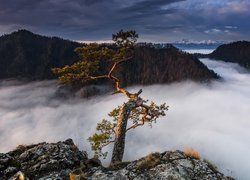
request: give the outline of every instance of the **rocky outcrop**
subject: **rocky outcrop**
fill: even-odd
[[[26,146],[21,145],[17,147],[14,151],[9,152],[6,154],[0,154],[0,179],[7,179],[11,177],[22,173],[18,172],[21,171],[24,176],[34,180],[39,178],[44,179],[48,179],[48,177],[67,177],[71,171],[75,168],[80,167],[81,163],[87,160],[87,153],[79,151],[71,139],[69,139],[63,142],[53,143],[42,143]]]
[[[0,153],[0,179],[22,179],[23,177],[27,179],[38,179],[42,180],[49,179],[67,180],[69,178],[73,180],[82,179],[89,179],[93,180],[98,179],[110,180],[121,179],[135,179],[139,180],[150,179],[164,179],[168,180],[172,179],[177,180],[230,180],[234,178],[227,177],[220,173],[214,165],[207,161],[201,160],[195,156],[179,151],[167,151],[163,153],[153,153],[136,161],[113,164],[108,167],[104,167],[98,159],[87,159],[87,155],[86,152],[82,152],[76,147],[71,139],[69,139],[63,142],[53,143],[42,143],[26,146],[18,146],[15,150],[5,154]]]
[[[216,169],[211,163],[190,157],[186,155],[180,151],[167,151],[163,153],[153,153],[147,156],[135,161],[128,163],[121,163],[112,165],[108,168],[101,167],[101,166],[89,169],[88,170],[84,169],[82,171],[78,171],[78,174],[73,172],[71,175],[79,178],[86,179],[100,179],[105,180],[128,179],[133,179],[142,180],[147,179],[178,180],[227,180],[234,179],[225,176]]]

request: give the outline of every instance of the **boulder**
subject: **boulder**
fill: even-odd
[[[70,172],[74,169],[80,166],[83,162],[87,160],[87,156],[86,152],[81,152],[71,139],[62,142],[52,143],[45,143],[45,142],[37,144],[26,146],[19,146],[14,150],[6,154],[0,154],[0,179],[5,179],[9,178],[14,175],[19,171],[23,173],[25,177],[29,177],[31,179],[47,179],[50,177],[54,177],[63,179],[67,179]]]

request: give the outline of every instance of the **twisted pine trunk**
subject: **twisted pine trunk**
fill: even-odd
[[[119,119],[118,119],[115,131],[115,139],[113,151],[112,156],[111,163],[121,162],[123,158],[125,146],[125,141],[127,125],[128,119],[131,112],[136,106],[136,102],[134,101],[130,101],[126,103],[125,103],[122,108],[120,112]]]

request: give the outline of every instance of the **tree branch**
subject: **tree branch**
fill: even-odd
[[[109,72],[108,75],[94,76],[89,76],[89,78],[93,80],[97,79],[101,79],[106,78],[113,80],[115,83],[116,91],[112,94],[117,93],[122,93],[128,97],[130,100],[133,94],[130,93],[123,88],[120,87],[120,82],[118,78],[112,75],[112,74],[117,67],[119,65],[133,58],[131,57],[133,56],[126,58],[121,60],[114,63]],[[138,93],[134,94],[134,95],[138,96],[142,91],[141,89]]]
[[[126,132],[131,129],[134,129],[145,124],[145,121],[149,121],[153,119],[153,118],[156,116],[152,114],[148,111],[150,111],[150,107],[149,106],[142,103],[143,104],[139,105],[145,109],[144,113],[142,113],[143,115],[141,119],[141,123],[135,124],[130,127],[126,130]],[[142,92],[141,88],[137,94]],[[149,118],[147,117],[150,116]]]
[[[124,63],[124,62],[129,60],[132,59],[132,55],[131,57],[126,58],[119,61],[115,62],[110,70],[108,75],[111,76],[112,76],[112,74],[115,69],[119,64]]]
[[[102,145],[101,148],[102,148],[110,144],[110,143],[114,143],[115,141],[116,140],[111,140],[113,141],[110,141]]]
[[[127,57],[129,58],[126,58],[114,63],[108,74],[109,78],[115,82],[116,86],[116,92],[114,93],[122,93],[128,97],[130,100],[131,96],[131,93],[130,93],[124,89],[120,87],[120,83],[119,79],[112,75],[112,74],[118,65],[123,63],[133,58],[131,57]]]
[[[133,125],[126,130],[126,132],[132,129],[135,129],[136,127],[144,125],[145,122],[142,120],[142,123],[136,124]]]
[[[98,79],[109,78],[108,75],[102,75],[100,76],[89,76],[89,78],[93,80]]]
[[[144,125],[146,120],[149,121],[152,119],[145,117],[149,114],[145,114],[141,119],[141,123],[135,124],[130,127],[126,130],[126,132],[131,129],[134,129],[140,126],[143,126]]]

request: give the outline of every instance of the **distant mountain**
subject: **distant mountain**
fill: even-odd
[[[47,37],[34,34],[26,30],[20,30],[9,35],[5,35],[0,37],[0,78],[27,78],[31,80],[40,79],[50,79],[54,77],[50,69],[54,67],[62,66],[67,64],[71,64],[77,60],[77,56],[74,52],[74,48],[81,46],[81,44],[74,42],[65,40],[55,37]]]
[[[198,41],[186,39],[181,39],[183,40],[173,42],[173,44],[192,45],[192,44],[195,45],[195,44],[198,45],[211,45],[222,44],[226,43],[224,41],[212,40],[204,40]]]
[[[29,80],[38,80],[55,78],[51,72],[51,68],[57,67],[61,67],[67,64],[72,64],[78,60],[78,56],[74,52],[74,48],[84,45],[79,43],[61,39],[56,37],[47,37],[34,34],[26,30],[20,30],[9,35],[0,36],[0,78],[26,78]],[[214,72],[210,70],[195,57],[192,55],[180,51],[172,45],[154,47],[154,46],[146,44],[141,44],[136,48],[134,60],[129,61],[122,66],[117,74],[123,81],[124,85],[141,84],[166,83],[188,79],[200,81],[204,81],[209,79],[218,78],[218,77]],[[104,68],[101,68],[104,70],[107,64],[103,64]]]
[[[218,43],[212,44],[197,44],[193,43],[187,44],[182,44],[174,43],[173,45],[178,48],[181,49],[189,50],[190,49],[194,50],[195,48],[195,50],[204,49],[209,49],[213,50],[217,48],[217,47],[221,45],[222,44],[216,44]]]
[[[224,44],[220,46],[214,51],[210,54],[209,53],[208,57],[213,59],[222,60],[226,62],[230,62],[237,63],[245,67],[250,69],[250,42],[246,41],[239,41],[231,43],[227,44]]]

